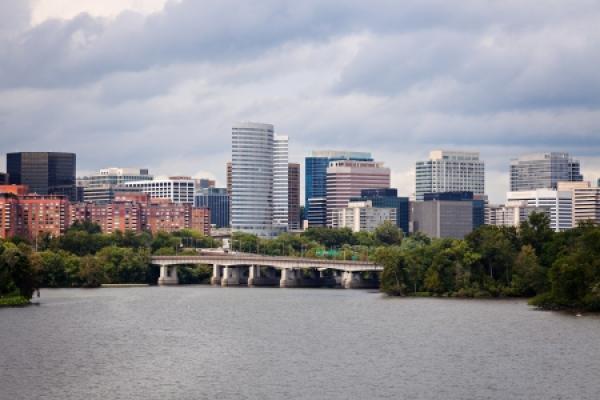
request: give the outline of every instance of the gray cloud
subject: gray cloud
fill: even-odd
[[[591,178],[600,175],[600,79],[595,69],[600,60],[600,5],[593,1],[526,3],[515,1],[482,2],[412,1],[264,1],[249,3],[235,1],[205,2],[185,1],[169,3],[163,11],[147,16],[125,11],[112,20],[81,14],[70,20],[50,20],[30,28],[27,23],[30,8],[25,0],[0,3],[0,152],[51,149],[77,152],[80,171],[90,171],[111,165],[149,167],[155,174],[192,174],[202,171],[211,172],[224,184],[224,163],[229,157],[230,125],[237,120],[256,120],[274,123],[277,130],[290,135],[292,159],[298,161],[315,148],[345,148],[369,150],[392,167],[394,180],[403,194],[411,194],[413,164],[434,148],[459,148],[480,150],[487,163],[490,195],[499,202],[506,188],[509,157],[528,151],[567,150],[585,159],[584,173]]]

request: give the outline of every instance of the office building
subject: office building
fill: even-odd
[[[547,208],[549,215],[551,228],[556,231],[562,231],[569,229],[573,226],[573,204],[571,191],[558,191],[554,189],[539,189],[535,190],[507,192],[507,202],[523,202],[526,206],[530,207]]]
[[[559,192],[563,191],[567,191],[571,192],[573,209],[573,227],[577,227],[580,223],[589,222],[600,224],[600,187],[592,187],[590,182],[581,181],[583,182],[558,182],[557,189]]]
[[[574,160],[568,153],[560,152],[553,152],[549,153],[539,153],[523,155],[518,158],[511,160],[510,171],[510,191],[527,191],[546,188],[547,189],[556,189],[558,181],[570,181],[575,182],[583,180],[580,170],[580,164],[578,160]]]
[[[288,157],[288,136],[280,135],[274,135],[273,148],[273,226],[282,228],[284,230],[288,230],[288,214],[289,210],[288,191],[288,172],[289,168]]]
[[[6,160],[7,170],[10,184],[27,185],[32,193],[43,195],[63,195],[72,201],[76,201],[77,197],[76,182],[76,155],[72,153],[52,152],[19,152],[15,153],[8,153]]]
[[[484,161],[480,160],[478,152],[449,151],[440,150],[430,151],[429,159],[426,161],[420,161],[416,163],[416,201],[422,201],[425,193],[468,191],[477,194],[485,194],[485,168]]]
[[[274,149],[274,125],[258,123],[247,122],[234,125],[232,129],[231,196],[231,225],[233,231],[241,231],[254,234],[263,237],[272,237],[278,233],[273,224]]]
[[[9,183],[9,177],[7,173],[1,172],[0,173],[0,185],[8,185]]]
[[[175,203],[190,204],[194,203],[195,184],[194,180],[189,177],[171,177],[166,179],[126,182],[122,185],[129,191],[140,191],[149,194],[151,199],[166,199]]]
[[[485,214],[487,199],[486,195],[476,195],[471,192],[465,191],[459,191],[457,192],[449,192],[427,193],[424,194],[424,201],[462,201],[471,203],[473,212],[472,219],[472,228],[473,230],[485,224],[486,219]]]
[[[226,165],[226,185],[228,193],[231,194],[232,192],[232,164],[231,162],[227,162]]]
[[[346,208],[350,199],[354,197],[358,197],[363,189],[368,189],[389,188],[390,184],[390,169],[383,166],[383,163],[371,161],[340,160],[338,161],[331,161],[327,169],[327,191],[326,198],[327,220],[327,225],[331,227],[333,214],[335,210]]]
[[[373,161],[371,154],[363,152],[335,151],[327,150],[325,151],[312,151],[312,157],[305,157],[305,208],[309,227],[312,226],[325,226],[327,221],[326,197],[327,195],[327,169],[331,161],[345,160],[366,161]]]
[[[300,164],[296,163],[289,163],[288,168],[288,229],[293,230],[297,230],[301,228],[300,205]]]
[[[362,232],[360,231],[372,232],[379,226],[385,222],[388,221],[396,226],[396,208],[373,207],[371,200],[357,201],[349,201],[347,208],[337,209],[333,211],[332,220],[332,228],[349,228],[354,232]]]
[[[397,193],[397,189],[389,188],[385,188],[383,189],[366,189],[361,191],[361,196],[358,200],[364,201],[369,200],[373,208],[394,208],[396,211],[396,219],[395,224],[403,231],[406,236],[409,232],[409,201],[408,197],[398,197]]]
[[[411,202],[411,233],[419,232],[433,238],[449,238],[462,239],[473,230],[473,203],[469,201],[463,201],[432,200],[428,201],[421,201]]]
[[[199,179],[194,179],[195,184],[196,192],[200,191],[201,189],[214,188],[216,184],[215,180],[213,180],[205,178],[197,178]]]
[[[224,228],[230,226],[230,196],[226,188],[204,188],[195,194],[195,201],[194,203],[195,207],[206,208],[210,209],[210,215],[211,223],[217,228]]]
[[[154,176],[148,174],[148,169],[120,168],[106,168],[93,175],[89,176],[81,177],[77,179],[77,186],[83,188],[83,198],[78,199],[87,202],[91,202],[107,204],[114,201],[116,193],[131,190],[123,185],[128,182],[152,181]]]
[[[492,205],[488,206],[488,216],[486,222],[487,225],[503,226],[508,227],[519,227],[521,223],[528,220],[529,216],[533,213],[543,213],[550,216],[550,209],[547,207],[542,207],[530,206],[527,201],[510,201],[503,205]]]

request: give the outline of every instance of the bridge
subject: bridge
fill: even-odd
[[[212,252],[201,252],[197,255],[165,256],[152,256],[151,264],[160,266],[159,285],[169,285],[178,284],[177,265],[212,265],[213,271],[211,279],[211,285],[234,286],[247,284],[249,286],[269,286],[278,285],[282,287],[315,286],[341,286],[345,288],[361,288],[378,286],[377,275],[384,268],[372,262],[358,261],[333,260],[297,257],[289,257],[267,256],[245,253],[229,252]]]

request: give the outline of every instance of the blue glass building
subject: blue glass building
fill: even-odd
[[[210,208],[210,216],[211,224],[214,224],[216,228],[221,228],[230,226],[230,196],[225,188],[204,188],[194,195],[194,206],[197,207]]]

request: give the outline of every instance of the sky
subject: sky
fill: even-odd
[[[230,157],[231,125],[239,121],[272,122],[277,133],[290,136],[290,162],[300,162],[315,149],[368,151],[392,169],[392,184],[402,196],[414,194],[414,165],[435,149],[479,151],[486,164],[486,189],[493,203],[503,202],[509,185],[508,172],[510,158],[529,152],[567,151],[581,161],[584,179],[600,179],[600,9],[599,1],[445,0],[301,0],[211,1],[185,0],[1,0],[0,11],[0,170],[5,170],[4,154],[13,151],[70,151],[78,154],[78,176],[111,166],[149,168],[154,175],[186,175],[215,178],[221,186],[225,184],[225,163]]]

